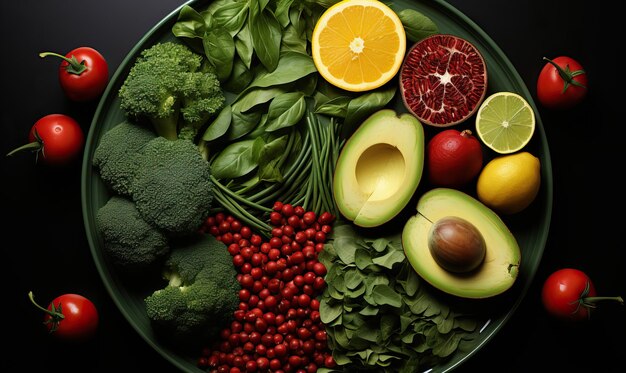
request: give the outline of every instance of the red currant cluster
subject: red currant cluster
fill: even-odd
[[[238,273],[237,278],[242,288],[239,292],[240,305],[230,326],[222,330],[219,342],[212,348],[206,348],[198,362],[198,366],[213,372],[294,372],[299,373],[316,372],[319,366],[333,368],[336,364],[327,345],[327,336],[320,318],[318,297],[326,286],[324,279],[326,268],[317,258],[319,252],[323,250],[326,237],[331,231],[334,216],[326,211],[317,217],[316,212],[306,211],[301,207],[275,202],[269,221],[273,227],[270,240],[266,241],[231,216],[221,213],[208,218],[204,228],[227,245]]]

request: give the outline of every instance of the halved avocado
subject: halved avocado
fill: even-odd
[[[435,287],[447,293],[464,298],[487,298],[503,293],[513,285],[518,275],[521,256],[520,249],[514,236],[497,214],[472,196],[458,190],[446,188],[435,188],[420,196],[417,206],[418,214],[411,217],[404,226],[402,234],[402,244],[408,261],[421,277]],[[471,223],[481,234],[485,242],[485,256],[482,264],[469,273],[457,273],[446,270],[435,261],[429,249],[429,234],[434,223],[441,219],[450,216],[459,217]]]
[[[404,208],[415,192],[421,179],[424,161],[424,133],[422,125],[416,117],[407,113],[399,115],[391,109],[383,109],[376,112],[364,121],[345,143],[337,162],[333,182],[333,194],[339,210],[345,218],[362,227],[376,227],[388,222]]]

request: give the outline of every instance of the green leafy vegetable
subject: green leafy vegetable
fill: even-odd
[[[328,341],[337,364],[350,371],[375,370],[399,372],[412,372],[428,369],[448,357],[477,335],[477,319],[455,311],[432,294],[429,288],[420,284],[420,280],[406,259],[398,236],[372,238],[361,236],[352,225],[338,222],[334,227],[333,234],[318,258],[329,269],[325,277],[327,285],[320,302],[320,316],[328,334]]]
[[[407,39],[413,42],[416,42],[424,38],[439,32],[437,25],[429,18],[425,15],[413,9],[403,9],[397,13],[404,26],[407,37]]]

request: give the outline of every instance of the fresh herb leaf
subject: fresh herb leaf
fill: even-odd
[[[397,12],[397,14],[404,26],[407,37],[410,41],[415,42],[419,41],[426,37],[430,36],[439,32],[437,25],[429,18],[423,14],[413,9],[408,8]]]

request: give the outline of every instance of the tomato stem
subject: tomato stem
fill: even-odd
[[[543,60],[544,60],[553,65],[557,70],[557,71],[564,82],[564,86],[562,92],[562,94],[566,91],[570,84],[581,87],[587,89],[585,85],[575,80],[574,81],[574,77],[585,74],[585,72],[583,69],[571,71],[568,63],[564,69],[553,61],[543,56]]]
[[[68,65],[65,69],[68,73],[78,75],[82,74],[86,69],[85,60],[79,62],[73,54],[70,59],[62,55],[52,52],[43,52],[38,55],[42,58],[49,56],[53,56],[61,58],[66,61]]]
[[[15,153],[22,151],[29,150],[36,153],[36,162],[38,159],[40,151],[43,155],[44,149],[44,144],[43,140],[40,136],[36,128],[32,131],[36,141],[31,142],[21,146],[9,152],[6,156],[11,156]]]
[[[624,301],[622,297],[618,296],[614,297],[598,296],[595,296],[591,297],[586,297],[581,299],[581,303],[586,306],[589,307],[595,307],[596,303],[600,301],[616,301],[623,305]]]
[[[48,324],[52,324],[49,330],[50,334],[51,333],[57,330],[60,321],[64,319],[64,316],[62,312],[62,307],[60,303],[56,308],[53,303],[51,306],[51,310],[40,306],[34,299],[34,295],[32,291],[29,291],[28,296],[31,301],[35,306],[43,311],[48,314],[51,318],[43,323]]]
[[[23,145],[9,152],[6,156],[11,156],[16,153],[21,151],[30,150],[34,152],[38,152],[42,148],[42,144],[41,143],[37,141],[33,141],[33,142]]]

